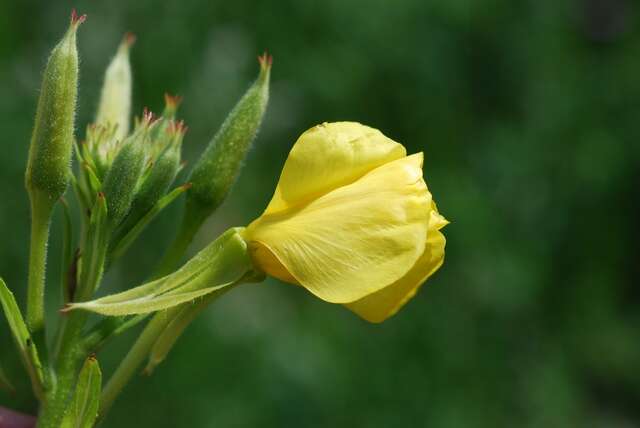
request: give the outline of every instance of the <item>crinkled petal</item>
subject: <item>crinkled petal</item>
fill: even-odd
[[[422,153],[393,161],[376,168],[353,183],[336,189],[305,205],[263,216],[252,223],[245,231],[245,238],[253,243],[252,248],[263,248],[274,257],[264,258],[264,252],[256,251],[252,254],[255,263],[267,273],[283,279],[282,267],[301,285],[320,298],[333,303],[348,303],[356,301],[389,285],[403,277],[414,265],[425,249],[430,212],[431,196],[422,177]]]
[[[286,161],[275,193],[264,214],[271,214],[313,200],[339,187],[350,184],[370,171],[384,164],[406,156],[406,150],[402,145],[384,136],[379,130],[354,122],[337,122],[318,125],[308,130],[300,136],[291,151]]]
[[[345,306],[369,322],[379,323],[396,314],[416,293],[420,287],[444,262],[445,236],[438,230],[448,223],[435,209],[431,214],[427,239],[427,243],[423,254],[409,273],[398,281],[383,289]]]

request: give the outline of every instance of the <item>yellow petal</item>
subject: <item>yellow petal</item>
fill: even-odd
[[[292,149],[285,164],[273,198],[264,214],[271,214],[314,199],[336,188],[352,183],[365,174],[381,165],[406,156],[406,151],[402,145],[384,136],[379,130],[353,122],[323,123],[310,129],[301,135]]]
[[[423,254],[409,273],[401,279],[390,286],[345,306],[369,322],[380,323],[393,315],[414,296],[422,284],[441,266],[444,260],[444,250],[446,241],[444,235],[438,230],[448,223],[435,209],[431,214],[427,239],[427,243]]]
[[[431,197],[422,178],[422,153],[393,161],[378,167],[351,184],[338,188],[304,205],[264,215],[252,223],[245,231],[245,239],[253,243],[252,248],[263,248],[274,257],[268,258],[260,250],[253,253],[254,262],[267,273],[284,279],[283,269],[299,283],[321,299],[335,303],[349,303],[380,290],[403,277],[414,265],[425,249],[430,212]]]

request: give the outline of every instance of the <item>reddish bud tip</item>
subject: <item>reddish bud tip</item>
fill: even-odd
[[[60,313],[63,314],[67,314],[72,309],[71,305],[67,303],[64,307],[59,310]]]
[[[131,47],[136,41],[137,37],[134,33],[130,32],[126,32],[123,38],[123,42],[127,47]]]
[[[273,57],[270,55],[265,51],[262,55],[258,56],[258,60],[262,69],[266,69],[271,68],[273,61]]]
[[[164,94],[165,104],[168,109],[175,110],[181,103],[183,99],[181,96],[177,95],[171,95],[167,93]]]
[[[181,186],[185,191],[191,188],[192,187],[192,183],[191,182],[187,182],[189,183],[186,183]]]
[[[178,121],[172,120],[171,119],[168,126],[167,131],[170,135],[174,135],[179,134],[180,136],[184,136],[188,129],[183,120]]]
[[[73,8],[71,14],[71,25],[76,27],[83,23],[86,19],[87,15],[85,14],[78,16],[78,15],[75,8]]]
[[[150,125],[154,120],[154,113],[151,111],[146,107],[144,107],[143,112],[143,116],[142,120],[148,125]]]
[[[92,361],[92,362],[97,360],[97,356],[95,352],[92,352],[90,355],[89,353],[88,360]]]
[[[97,194],[98,199],[104,199],[105,197],[104,193],[102,192],[98,192],[98,196]]]

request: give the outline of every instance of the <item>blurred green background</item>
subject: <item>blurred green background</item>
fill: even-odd
[[[29,210],[22,179],[42,70],[49,51],[65,31],[71,6],[89,15],[78,36],[81,65],[78,134],[81,138],[96,106],[104,69],[125,30],[139,35],[132,54],[135,78],[134,107],[160,110],[165,90],[185,97],[181,115],[191,127],[185,142],[185,157],[192,162],[258,71],[256,56],[266,48],[274,57],[271,103],[264,126],[231,197],[197,237],[192,253],[230,226],[242,225],[259,215],[270,198],[289,148],[302,131],[322,121],[355,120],[378,128],[413,151],[425,151],[425,177],[442,213],[453,223],[444,230],[448,240],[445,265],[402,312],[382,325],[368,325],[341,307],[323,303],[301,289],[274,281],[240,287],[205,311],[151,378],[137,377],[117,403],[104,427],[564,427],[640,427],[640,227],[640,144],[640,16],[638,3],[631,0],[453,0],[195,1],[67,1],[45,2],[0,0],[0,273],[24,303]],[[149,272],[173,234],[180,203],[160,217],[108,277],[105,292],[138,284]],[[35,407],[4,321],[0,323],[0,361],[18,386],[17,395],[0,392],[0,404],[32,413]],[[106,373],[110,372],[134,337],[129,333],[99,356]],[[59,273],[60,221],[54,223],[49,270],[52,284]],[[50,285],[50,314],[56,319],[57,289]]]

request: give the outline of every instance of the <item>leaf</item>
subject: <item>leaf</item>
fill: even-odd
[[[36,347],[32,340],[29,332],[16,301],[12,293],[8,288],[2,278],[0,278],[0,302],[2,306],[11,331],[21,356],[24,365],[31,379],[34,389],[37,393],[43,389],[44,377],[42,365],[40,361]]]
[[[171,308],[231,285],[242,279],[253,266],[247,250],[247,245],[236,229],[230,229],[195,256],[180,269],[172,274],[162,278],[123,292],[86,302],[71,303],[63,311],[82,309],[110,316],[139,314]]]
[[[189,187],[188,185],[184,185],[175,189],[160,199],[140,220],[116,245],[112,252],[111,257],[114,260],[122,256],[129,247],[137,238],[144,229],[155,217],[159,212],[175,200],[179,196],[186,191]]]
[[[93,427],[98,415],[99,404],[102,382],[102,374],[97,360],[94,356],[90,356],[85,362],[80,372],[73,398],[73,402],[71,408],[66,414],[62,423],[62,428],[89,428]]]

